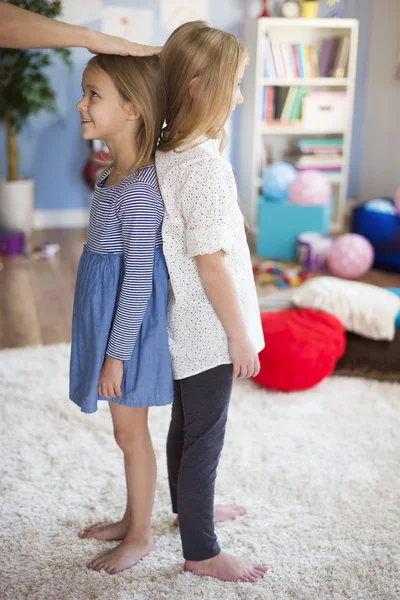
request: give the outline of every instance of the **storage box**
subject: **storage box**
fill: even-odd
[[[329,231],[331,216],[331,203],[321,206],[307,206],[284,203],[271,202],[265,197],[261,196],[259,200],[258,221],[258,233],[256,247],[257,256],[264,258],[291,260],[296,260],[298,236],[304,232],[319,232],[326,235]]]
[[[310,126],[317,129],[326,130],[344,130],[347,126],[349,103],[347,92],[311,91],[303,98],[302,113],[302,123],[305,127]]]
[[[0,255],[4,255],[4,256],[17,254],[23,250],[25,246],[25,236],[23,232],[6,230],[0,230]]]

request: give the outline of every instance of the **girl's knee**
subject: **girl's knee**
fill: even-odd
[[[122,429],[114,429],[114,433],[115,441],[122,451],[126,454],[139,449],[145,446],[149,443],[149,433],[147,428],[142,431],[130,431]]]

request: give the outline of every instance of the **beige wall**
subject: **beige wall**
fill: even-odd
[[[373,0],[372,24],[370,37],[366,91],[366,104],[361,147],[361,176],[360,199],[367,200],[376,197],[393,195],[396,187],[400,186],[400,81],[395,76],[400,54],[400,0]]]

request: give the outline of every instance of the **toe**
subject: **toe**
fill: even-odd
[[[260,570],[265,573],[268,569],[269,568],[268,565],[264,564],[256,564],[255,567],[256,568],[259,570]]]
[[[255,572],[257,576],[257,578],[263,578],[265,574],[265,572],[261,570],[257,569],[255,569]]]
[[[256,579],[262,578],[264,574],[260,571],[256,570],[258,569],[253,569],[251,572],[251,576],[255,578]]]
[[[244,582],[249,582],[249,580],[247,576],[243,576],[241,577],[240,577],[239,581]]]
[[[101,569],[102,567],[102,561],[99,559],[95,559],[95,560],[91,562],[88,566],[89,569],[96,570],[96,571]]]

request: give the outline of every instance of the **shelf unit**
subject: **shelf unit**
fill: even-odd
[[[250,59],[242,85],[244,103],[241,108],[240,141],[238,180],[241,204],[246,218],[252,230],[257,233],[257,212],[260,185],[262,148],[265,138],[271,146],[274,160],[281,160],[289,143],[297,137],[343,135],[343,151],[342,170],[340,174],[333,174],[328,177],[333,185],[334,201],[332,223],[332,231],[339,231],[343,229],[347,196],[353,119],[358,40],[358,21],[354,19],[299,19],[263,18],[245,21],[244,30],[244,41],[249,53]],[[300,122],[292,123],[265,123],[260,120],[262,91],[264,86],[279,87],[301,86],[302,87],[346,91],[349,99],[349,108],[346,128],[342,130],[324,129],[305,126]],[[267,34],[271,39],[284,43],[300,43],[320,45],[325,38],[339,37],[347,35],[350,37],[350,51],[347,77],[341,78],[328,77],[306,78],[265,78],[262,38]]]

